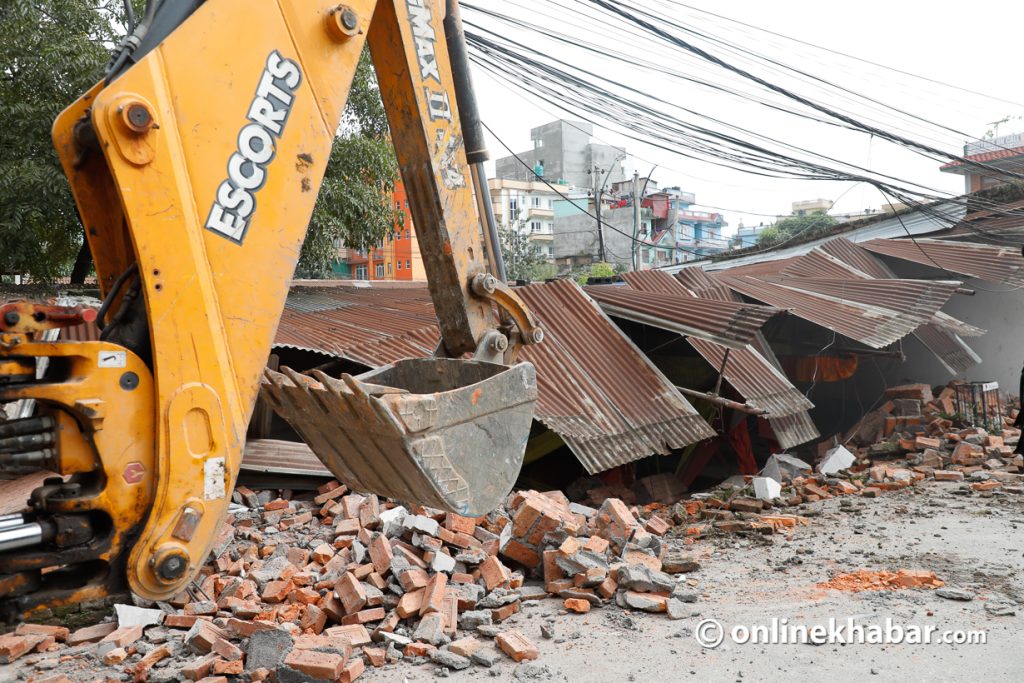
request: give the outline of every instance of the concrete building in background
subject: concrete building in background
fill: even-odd
[[[671,236],[670,242],[673,248],[672,263],[681,263],[720,253],[729,248],[729,240],[723,237],[723,230],[728,224],[721,213],[713,212],[695,211],[692,207],[695,202],[695,194],[688,192],[684,192],[678,187],[668,187],[649,194],[643,199],[643,206],[652,209],[652,225],[655,235],[667,230]],[[666,245],[664,238],[659,237],[658,244]]]
[[[755,246],[759,238],[760,233],[771,225],[761,222],[757,225],[746,226],[741,222],[737,229],[737,231],[730,241],[730,246],[735,249],[745,248]]]
[[[500,178],[490,178],[488,182],[493,210],[497,225],[515,229],[527,236],[539,255],[549,262],[554,258],[554,203],[561,199],[561,195],[567,195],[573,190],[569,184],[552,181],[544,182],[537,180],[512,180]]]
[[[985,164],[995,170],[988,172],[981,172],[960,162],[952,162],[941,166],[940,170],[944,172],[965,175],[965,193],[970,193],[1004,184],[1014,179],[998,172],[1005,171],[1016,173],[1024,173],[1024,132],[985,140],[979,140],[965,145],[963,154],[967,160]]]
[[[535,173],[552,182],[566,183],[576,187],[594,187],[593,168],[600,170],[600,182],[607,180],[607,185],[623,180],[625,176],[620,160],[625,157],[625,149],[592,142],[593,126],[587,123],[567,120],[557,120],[530,130],[533,149],[517,154],[529,168],[512,156],[497,159],[495,163],[495,178],[508,180],[531,181],[535,179]]]
[[[382,280],[401,281],[426,280],[426,275],[417,240],[404,185],[398,182],[390,199],[394,202],[396,213],[400,218],[393,227],[392,231],[379,246],[366,252],[342,247],[344,253],[339,249],[338,265],[334,268],[335,274],[340,277],[362,280]]]
[[[834,205],[834,201],[826,199],[819,198],[815,199],[796,201],[791,203],[792,216],[803,216],[812,215],[816,213],[828,213]]]

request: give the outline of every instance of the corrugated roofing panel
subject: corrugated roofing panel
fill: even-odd
[[[842,276],[849,278],[891,280],[897,279],[895,273],[876,256],[862,247],[842,238],[836,238],[819,246],[792,262],[783,272],[783,276],[830,277]],[[960,374],[979,362],[978,356],[957,335],[979,336],[983,331],[937,311],[928,323],[917,329],[914,334],[938,359],[953,375]]]
[[[748,345],[741,349],[731,351],[722,376],[747,402],[770,413],[766,416],[782,448],[790,448],[816,438],[820,435],[806,411],[814,405],[791,384],[779,367],[752,345]],[[644,292],[681,292],[693,297],[692,291],[683,282],[685,278],[674,278],[660,271],[643,271],[623,275],[630,286]],[[726,348],[713,342],[690,338],[686,341],[714,368],[721,369]],[[693,287],[730,301],[739,300],[738,295],[714,282],[702,270],[698,276],[686,279]],[[771,354],[770,349],[761,334],[757,333],[753,342]]]
[[[244,450],[241,468],[246,471],[280,474],[287,474],[333,478],[334,476],[323,464],[305,443],[267,439],[253,439],[246,442]]]
[[[543,344],[523,348],[522,356],[537,365],[539,390],[537,418],[561,435],[589,472],[594,473],[656,453],[664,453],[716,435],[682,396],[640,351],[627,339],[576,284],[567,280],[518,288],[517,292],[543,323],[547,335]]]
[[[586,293],[596,300],[607,314],[641,323],[654,325],[684,335],[716,342],[739,350],[750,342],[765,322],[783,311],[769,307],[690,297],[668,274],[659,274],[678,290],[674,293],[654,292],[641,292],[626,286],[612,285],[599,285],[586,288]]]
[[[741,297],[719,281],[713,278],[703,269],[695,267],[681,269],[674,276],[687,290],[693,296],[722,301],[742,301]]]
[[[588,470],[593,473],[656,453],[666,453],[715,434],[686,401],[574,283],[560,282],[518,289],[548,332],[544,344],[523,348],[522,357],[537,366],[540,394],[535,417],[561,436]],[[388,286],[318,285],[317,291],[346,305],[313,313],[293,310],[287,306],[277,333],[275,344],[330,353],[374,367],[405,358],[432,355],[439,337],[427,286]]]
[[[897,341],[928,321],[956,289],[957,285],[945,282],[881,280],[834,281],[821,279],[736,277],[718,274],[716,278],[724,284],[750,297],[781,308],[788,308],[804,319],[875,348],[882,348]],[[899,301],[903,308],[893,305],[893,301]]]
[[[873,252],[992,282],[1009,284],[1016,286],[1024,285],[1024,262],[1019,245],[1011,246],[995,246],[977,243],[919,238],[913,240],[872,240],[863,244],[865,248]]]
[[[953,376],[960,375],[976,365],[980,364],[982,360],[958,335],[936,324],[928,324],[917,329],[914,334],[917,339],[936,355],[939,360]]]

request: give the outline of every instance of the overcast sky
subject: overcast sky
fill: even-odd
[[[1024,7],[1016,2],[984,0],[970,3],[876,0],[842,3],[783,0],[773,3],[749,0],[687,0],[687,4],[756,26],[918,75],[1010,101],[1005,102],[963,92],[811,48],[691,10],[669,0],[631,0],[636,4],[696,29],[723,38],[900,109],[980,138],[998,118],[1023,115],[1024,85],[1020,72],[1020,36]],[[874,138],[767,110],[761,105],[627,65],[613,59],[602,60],[528,32],[503,26],[499,32],[558,58],[636,87],[651,95],[643,103],[694,123],[700,121],[673,108],[677,104],[773,138],[956,195],[963,190],[963,177],[939,172],[939,163]],[[849,213],[882,206],[884,200],[875,188],[834,182],[768,179],[698,161],[627,138],[616,121],[606,121],[594,132],[598,141],[624,146],[631,153],[624,170],[646,175],[654,164],[660,166],[653,176],[662,186],[676,185],[695,193],[699,205],[723,208],[733,231],[741,220],[747,225],[789,212],[792,201],[822,197],[839,200],[834,211]],[[636,27],[604,17],[584,0],[474,0],[482,6],[610,47],[718,84],[726,84],[780,103],[784,100],[677,49],[639,36]],[[916,121],[866,102],[845,100],[841,94],[778,72],[762,62],[747,60],[711,43],[700,46],[803,95],[950,152],[959,154],[967,137]],[[515,151],[530,149],[529,128],[569,115],[476,67],[475,82],[484,121]],[[1024,131],[1024,120],[1001,125],[999,135]],[[495,26],[470,9],[463,10],[466,21]],[[492,158],[505,156],[505,150],[492,139]]]

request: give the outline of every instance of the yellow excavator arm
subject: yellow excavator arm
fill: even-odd
[[[435,0],[272,0],[165,0],[152,5],[103,80],[64,111],[54,124],[54,141],[76,199],[103,296],[100,342],[57,342],[44,332],[80,319],[80,312],[18,303],[0,317],[0,401],[35,400],[35,415],[0,424],[0,466],[59,472],[32,493],[26,512],[0,518],[0,603],[8,617],[102,596],[125,581],[143,599],[167,599],[181,592],[197,573],[213,544],[237,479],[247,425],[262,384],[276,407],[335,474],[355,488],[469,514],[482,514],[509,492],[521,462],[537,391],[532,365],[511,363],[520,344],[540,342],[542,332],[526,307],[504,283],[492,225],[481,230],[481,208],[488,207],[481,138],[475,121],[462,122],[461,111],[476,119],[456,2]],[[438,358],[405,360],[360,377],[263,373],[360,54],[368,41],[442,334]]]

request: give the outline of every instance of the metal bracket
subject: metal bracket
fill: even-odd
[[[480,273],[473,277],[471,284],[471,289],[475,295],[493,302],[514,321],[518,329],[519,334],[513,336],[511,347],[513,354],[520,343],[527,345],[541,343],[544,337],[544,333],[538,321],[524,303],[507,284],[487,273]],[[486,336],[479,341],[481,346],[489,341]]]

